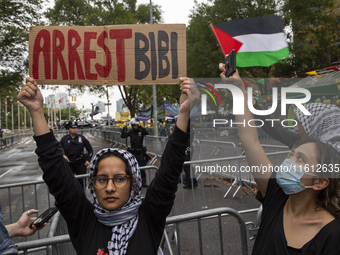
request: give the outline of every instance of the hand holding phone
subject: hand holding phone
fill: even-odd
[[[58,210],[57,207],[52,207],[43,212],[40,216],[31,223],[29,227],[30,227],[31,229],[34,224],[36,228],[39,228],[43,226]]]
[[[236,72],[236,52],[234,48],[228,55],[225,59],[225,70],[226,68],[225,75],[226,77],[230,77],[232,75]]]

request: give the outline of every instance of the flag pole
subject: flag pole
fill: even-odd
[[[26,132],[26,107],[24,107],[24,129]]]
[[[20,105],[18,102],[17,106],[18,104],[18,130],[20,133]]]
[[[156,85],[153,85],[153,106],[154,124],[154,134],[157,138],[158,134],[158,129],[157,110],[157,98]],[[150,0],[150,24],[153,24],[152,4],[152,0]]]
[[[13,104],[11,104],[11,108],[12,122],[12,131],[14,134],[14,121],[13,108]]]
[[[5,98],[5,111],[6,125],[6,129],[8,129],[8,125],[7,112],[7,98]]]
[[[3,123],[2,118],[1,105],[2,104],[1,101],[1,97],[0,99],[0,128],[2,128],[2,121]]]

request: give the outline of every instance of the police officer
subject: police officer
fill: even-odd
[[[90,163],[93,153],[92,147],[87,139],[82,135],[77,133],[77,129],[78,123],[69,121],[66,126],[70,134],[64,136],[61,140],[60,143],[64,150],[64,157],[69,163],[71,169],[73,173],[77,175],[86,174],[86,168]],[[78,179],[83,188],[84,186],[83,179]],[[84,154],[84,147],[86,148],[88,154]]]
[[[121,138],[126,138],[130,135],[131,146],[127,150],[135,156],[138,162],[139,166],[145,166],[147,163],[146,147],[143,146],[143,142],[144,136],[149,134],[147,130],[143,127],[140,126],[140,123],[138,119],[134,118],[132,118],[130,122],[132,129],[128,131],[127,128],[128,122],[125,122],[121,134]],[[148,187],[147,183],[146,182],[146,175],[145,170],[141,170],[142,182],[142,187]]]

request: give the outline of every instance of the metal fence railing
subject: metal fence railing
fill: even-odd
[[[4,136],[1,138],[0,139],[0,150],[18,143],[24,139],[26,137],[34,135],[32,131],[25,131],[20,133],[19,133],[8,136]]]
[[[254,222],[245,222],[245,221],[241,213],[256,213],[257,209],[250,211],[239,212],[231,208],[223,207],[225,208],[217,208],[204,211],[191,213],[169,217],[166,220],[166,228],[161,243],[161,247],[163,251],[172,254],[182,254],[182,249],[191,249],[197,251],[195,254],[237,254],[248,255],[248,244],[247,225],[254,225]],[[28,254],[32,251],[41,250],[41,248],[49,249],[50,253],[46,254],[70,255],[76,254],[72,246],[71,249],[66,249],[66,245],[71,245],[69,236],[65,234],[59,236],[43,238],[45,239],[28,241],[20,243],[17,243],[19,251],[23,251],[23,254]],[[228,231],[228,225],[225,224],[225,217],[234,217],[237,221],[236,228],[239,232],[238,243],[233,242],[234,250],[231,252],[229,246],[225,245],[228,243],[226,236]],[[183,229],[188,228],[188,224],[197,224],[197,232],[191,230],[190,234],[193,239],[199,240],[197,244],[190,243],[184,244],[182,241]],[[209,225],[217,229],[212,230],[214,234],[215,243],[209,243],[211,250],[204,245],[206,237],[204,237],[204,232],[206,232],[206,225]],[[215,245],[217,245],[219,253],[212,253],[211,249],[216,250]],[[217,221],[217,225],[212,223],[212,221]],[[235,237],[235,231],[231,234]],[[172,234],[172,238],[168,236]]]
[[[197,212],[190,213],[169,217],[166,220],[167,227],[171,226],[173,230],[173,236],[175,240],[175,249],[177,250],[177,254],[182,254],[182,247],[188,249],[188,245],[183,244],[181,235],[187,235],[184,230],[190,229],[191,238],[198,240],[198,244],[193,245],[189,245],[189,248],[193,254],[237,254],[248,255],[247,232],[245,220],[239,212],[234,209],[226,207],[222,208],[218,208]],[[223,224],[223,217],[227,216],[231,216],[236,219],[238,223],[240,236],[238,244],[234,243],[238,250],[232,251],[226,249],[225,244],[227,239],[224,237],[228,231],[228,225]],[[213,233],[214,243],[205,241],[211,233]],[[188,228],[188,224],[197,225],[197,232],[193,231],[195,227]],[[213,226],[212,232],[207,229],[208,225]],[[169,253],[173,255],[173,250],[170,245]],[[165,240],[169,239],[169,235],[164,235]],[[217,221],[217,223],[213,223],[213,221]],[[235,231],[232,235],[236,235]],[[203,244],[210,244],[207,246]],[[167,232],[172,232],[168,230]],[[219,251],[219,253],[215,252]]]

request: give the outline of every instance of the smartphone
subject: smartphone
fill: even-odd
[[[236,72],[236,52],[234,48],[225,59],[225,69],[226,67],[225,75],[226,77],[230,77],[232,75]]]
[[[58,211],[57,207],[52,207],[43,212],[40,216],[31,223],[29,227],[32,228],[32,225],[35,225],[37,229],[38,228],[42,227],[44,224],[45,223]]]

